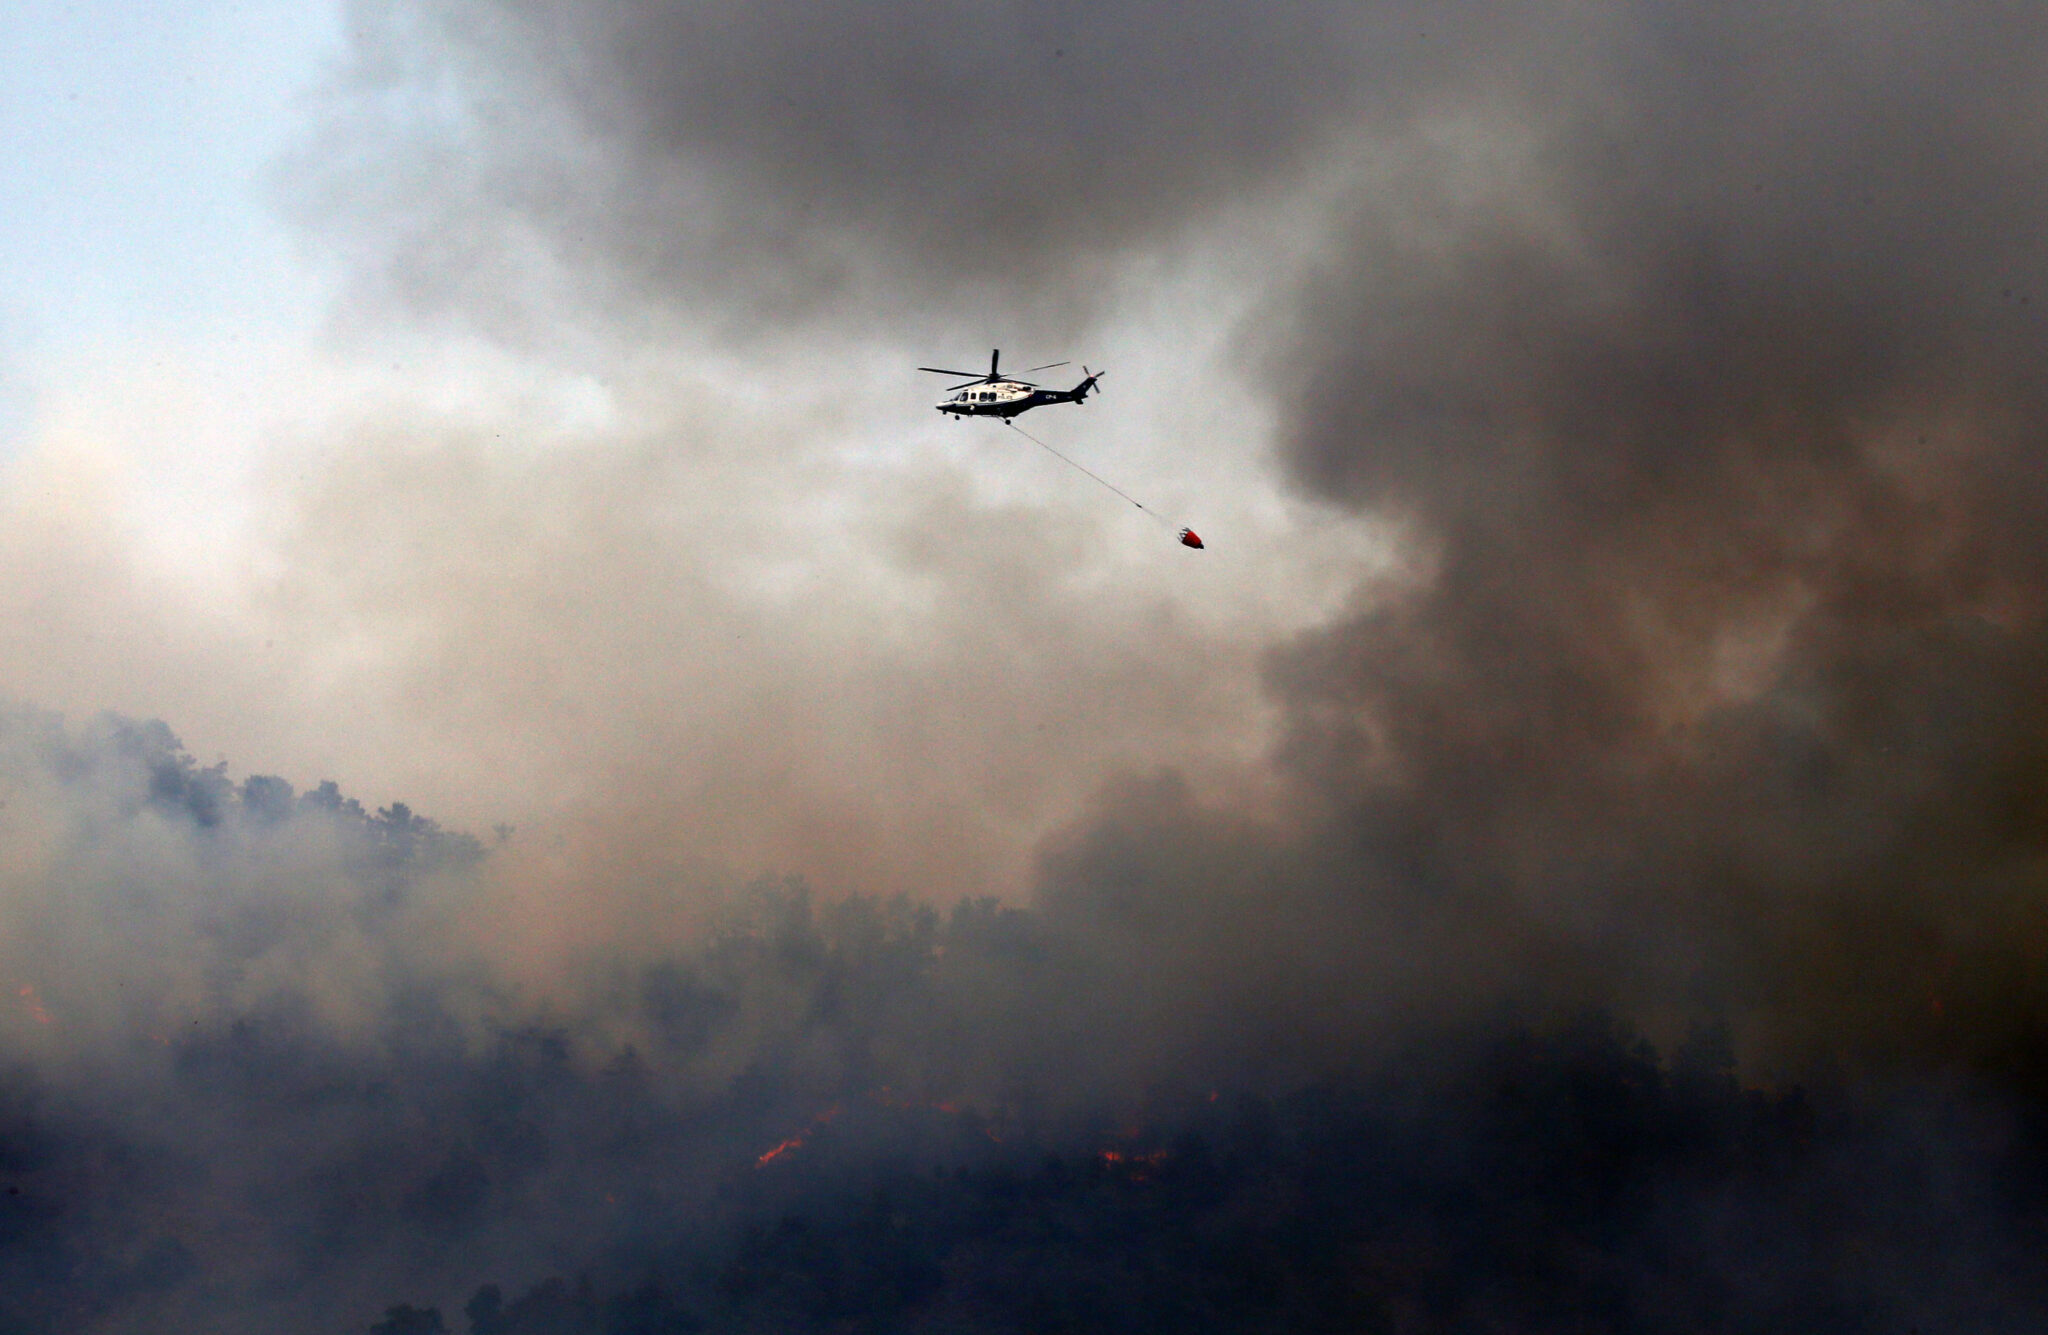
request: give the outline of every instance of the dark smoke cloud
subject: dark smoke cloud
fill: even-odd
[[[1702,1027],[1664,1058],[1620,1024],[1593,1016],[1534,1035],[1513,1018],[1423,1024],[1409,1040],[1348,1072],[1266,1069],[1225,1047],[1157,1051],[1166,1031],[1222,1033],[1220,1015],[1164,1016],[1157,985],[1186,962],[1124,950],[1108,924],[966,900],[945,913],[904,899],[817,901],[801,883],[762,881],[733,893],[715,929],[684,949],[614,955],[569,995],[527,995],[447,927],[449,907],[488,894],[479,846],[395,805],[371,814],[325,783],[308,792],[195,764],[164,726],[109,719],[80,728],[15,712],[0,730],[10,813],[26,800],[61,828],[35,876],[6,886],[15,920],[70,906],[102,933],[171,876],[200,873],[216,887],[161,900],[150,940],[117,959],[93,931],[50,936],[8,979],[77,977],[96,952],[126,1005],[96,1014],[76,991],[18,992],[0,1098],[0,1319],[15,1331],[201,1329],[607,1335],[874,1325],[913,1330],[1308,1329],[1504,1320],[1526,1328],[1751,1329],[1766,1324],[1881,1330],[1938,1317],[1980,1330],[2026,1330],[2048,1303],[2048,1276],[2026,1240],[2048,1214],[2030,1145],[2006,1112],[1964,1092],[1907,1086],[1883,1102],[1839,1084],[1766,1093],[1736,1081],[1725,1033]],[[328,916],[281,900],[315,883]]]
[[[1530,150],[1505,185],[1457,198],[1452,162],[1401,176],[1421,197],[1357,207],[1340,253],[1284,311],[1291,372],[1281,447],[1304,487],[1406,521],[1426,556],[1413,580],[1275,658],[1271,680],[1294,720],[1282,759],[1376,868],[1390,865],[1420,892],[1607,958],[1614,990],[1638,1003],[1751,1007],[1779,1037],[1998,1063],[2038,1030],[2042,751],[2044,428],[2041,226],[2041,30],[2020,10],[1873,5],[1845,15],[1648,7],[1573,64],[1506,91]],[[1429,234],[1407,227],[1405,213],[1431,213]]]
[[[1248,196],[1291,187],[1414,43],[1400,22],[1370,32],[1358,6],[1312,2],[1272,6],[1250,24],[1236,5],[824,4],[794,15],[743,4],[434,3],[355,5],[357,94],[306,171],[328,185],[310,219],[354,249],[365,235],[383,238],[367,265],[385,289],[426,308],[456,307],[488,321],[540,252],[566,262],[581,303],[596,298],[615,322],[647,303],[698,324],[743,312],[742,325],[826,316],[872,333],[907,320],[996,315],[1013,336],[1067,334],[1100,306],[1124,267]],[[429,129],[364,156],[363,127]]]
[[[1203,3],[1161,11],[1142,6],[823,5],[794,18],[745,6],[541,4],[513,8],[560,55],[579,111],[652,176],[702,164],[768,226],[778,258],[843,244],[886,256],[891,268],[935,267],[944,279],[1011,265],[1025,282],[1152,238],[1263,183],[1287,178],[1337,111],[1361,97],[1353,6],[1311,3],[1280,6],[1248,26],[1236,6]]]
[[[1043,329],[1084,320],[1145,265],[1286,234],[1243,339],[1270,359],[1280,459],[1303,492],[1394,525],[1405,561],[1361,581],[1351,609],[1267,658],[1284,732],[1257,802],[1205,792],[1167,758],[1108,788],[1043,853],[1033,909],[959,899],[941,871],[982,856],[905,854],[903,900],[757,884],[687,943],[605,900],[608,868],[659,882],[672,808],[598,827],[565,903],[515,843],[494,860],[395,806],[373,814],[193,765],[162,732],[14,726],[7,755],[18,1074],[5,1088],[8,1273],[58,1276],[4,1317],[39,1330],[87,1299],[104,1329],[322,1319],[478,1330],[768,1325],[1251,1328],[2038,1328],[2048,985],[2043,973],[2044,635],[2042,24],[2020,5],[1421,7],[978,9],[362,5],[355,87],[302,203],[372,284],[576,360],[598,356],[534,317],[563,311],[625,343],[668,321],[722,327],[798,311],[832,335],[866,334],[939,295]],[[406,459],[309,519],[340,595],[443,635],[470,682],[513,616],[483,597],[455,616],[406,583],[438,568],[395,540],[365,586],[361,517],[428,508],[491,518],[469,483],[423,490]],[[990,644],[1120,642],[1043,591],[1037,565],[1011,608],[970,608]],[[538,985],[499,935],[508,863],[527,919],[613,922]],[[732,763],[800,773],[810,717],[768,699],[731,744]],[[576,773],[658,777],[672,760],[632,717]],[[652,489],[630,472],[601,479],[567,528],[582,536]],[[964,501],[891,537],[908,547],[975,518]],[[539,489],[514,489],[502,531],[516,534]],[[988,655],[939,677],[979,685]]]

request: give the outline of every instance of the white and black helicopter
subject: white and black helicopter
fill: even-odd
[[[1070,390],[1045,389],[1019,377],[1002,375],[999,369],[1000,350],[993,350],[987,375],[943,368],[919,367],[920,371],[971,378],[948,388],[949,397],[934,406],[957,421],[968,416],[992,417],[1161,522],[1171,524],[1119,487],[1053,447],[1017,427],[1014,418],[1032,408],[1055,403],[1083,404],[1104,372],[1090,372],[1084,364],[1084,379]],[[1189,548],[1204,549],[1204,542],[1191,528],[1181,527],[1177,533],[1178,542]],[[1026,375],[1068,364],[1062,361],[1028,369]]]
[[[1008,420],[1035,407],[1057,403],[1083,403],[1103,373],[1092,373],[1084,366],[1084,379],[1070,390],[1045,389],[1016,376],[1006,376],[999,372],[999,350],[993,350],[988,374],[927,367],[917,368],[922,371],[972,378],[962,384],[949,387],[948,397],[936,405],[936,410],[957,418],[968,416],[991,416]],[[1025,375],[1070,364],[1061,362],[1028,369]]]

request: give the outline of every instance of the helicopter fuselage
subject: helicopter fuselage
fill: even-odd
[[[1070,390],[1048,390],[1014,376],[1002,376],[999,369],[1000,350],[992,350],[988,374],[933,367],[919,367],[919,371],[952,376],[973,376],[971,380],[952,387],[947,398],[935,405],[936,410],[958,419],[969,416],[990,416],[1008,420],[1032,408],[1054,403],[1083,403],[1103,373],[1090,371],[1083,365],[1084,378]],[[1059,362],[1032,368],[1026,374],[1069,364]]]
[[[1035,407],[1058,403],[1082,403],[1091,384],[1071,390],[1050,390],[1012,381],[996,381],[964,388],[935,405],[936,410],[955,417],[978,416],[1012,418]]]

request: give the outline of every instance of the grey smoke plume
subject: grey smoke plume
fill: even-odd
[[[1053,859],[1047,902],[1155,940],[1162,1016],[1192,1014],[1208,996],[1249,1035],[1330,1031],[1320,1049],[1343,1051],[1388,1012],[1473,995],[1475,981],[1664,1013],[1732,1010],[1758,1054],[1851,1044],[1996,1062],[2030,1023],[2038,755],[2030,688],[2042,647],[2040,281],[2041,26],[2020,6],[1869,4],[1851,14],[1655,4],[1559,10],[1514,5],[1291,7],[1249,22],[1233,11],[824,8],[798,19],[744,8],[551,4],[401,6],[365,50],[431,56],[468,113],[452,121],[479,167],[428,200],[543,241],[597,319],[775,309],[855,330],[905,293],[1085,319],[1110,272],[1164,254],[1260,244],[1256,222],[1292,237],[1244,341],[1269,359],[1280,456],[1302,489],[1401,525],[1409,566],[1361,585],[1357,612],[1273,654],[1267,685],[1288,723],[1275,763],[1292,803],[1272,828],[1137,784]],[[399,234],[384,255],[412,265],[421,234]]]
[[[1646,6],[1561,70],[1544,69],[1505,94],[1531,147],[1508,187],[1463,200],[1422,162],[1404,165],[1399,209],[1367,199],[1343,226],[1344,248],[1283,311],[1291,354],[1282,449],[1304,486],[1408,521],[1423,555],[1415,579],[1277,657],[1272,678],[1294,718],[1283,760],[1369,854],[1428,895],[1598,953],[1638,1002],[1754,1008],[1777,1036],[1997,1064],[2037,1026],[2042,752],[2044,426],[2039,234],[2048,203],[2030,163],[2041,152],[2040,25],[2007,5],[1944,12],[1879,4],[1840,14]],[[1403,216],[1434,211],[1439,224],[1422,235]]]
[[[1918,1321],[1963,1313],[1978,1330],[2025,1330],[2048,1294],[2030,1238],[2045,1204],[2024,1182],[2031,1142],[2009,1109],[1920,1083],[1765,1093],[1737,1084],[1723,1034],[1702,1028],[1664,1059],[1622,1027],[1595,1017],[1532,1037],[1516,1015],[1475,1024],[1414,1015],[1411,1041],[1339,1071],[1294,1028],[1241,1039],[1262,1012],[1242,972],[1215,975],[1233,1004],[1170,1012],[1200,957],[1099,879],[1043,915],[970,900],[944,913],[908,900],[816,902],[801,884],[762,882],[731,895],[714,929],[679,951],[623,948],[550,997],[526,993],[459,928],[466,903],[493,916],[478,845],[396,805],[371,814],[326,783],[308,792],[195,764],[164,727],[109,719],[81,729],[16,711],[0,731],[10,812],[32,806],[48,839],[8,838],[41,863],[5,885],[10,921],[37,923],[38,957],[9,960],[8,1067],[0,1073],[0,1312],[14,1330],[432,1330],[593,1335],[885,1321],[910,1329],[1029,1329],[1054,1313],[1079,1330],[1153,1319],[1192,1329],[1348,1329],[1419,1309],[1448,1322],[1507,1311],[1544,1327],[1561,1310],[1649,1330]],[[1156,843],[1179,796],[1132,798],[1125,826]],[[1182,819],[1191,856],[1229,846],[1233,834]],[[1328,1007],[1342,980],[1310,976],[1291,999]],[[1285,935],[1250,913],[1241,920],[1267,951]]]
[[[361,153],[322,155],[314,175],[340,184],[319,199],[392,241],[381,262],[388,286],[426,305],[499,303],[536,251],[550,254],[622,319],[646,302],[703,322],[737,310],[776,320],[824,315],[871,331],[883,311],[902,321],[933,300],[1002,312],[1019,332],[1068,332],[1123,266],[1251,191],[1292,186],[1410,43],[1397,26],[1368,35],[1356,6],[1308,2],[1275,7],[1250,24],[1236,6],[825,4],[796,15],[731,4],[456,3],[356,5],[358,119],[338,123],[345,148],[363,124],[415,123],[417,90],[432,88],[458,109],[436,119],[424,156],[372,154],[366,183]],[[364,218],[359,188],[368,183],[377,214]]]
[[[131,1235],[120,1283],[190,1304],[231,1293],[246,1325],[317,1301],[363,1314],[593,1264],[617,1290],[798,1199],[752,1166],[779,1142],[848,1136],[826,1177],[857,1196],[889,1156],[980,1172],[997,1142],[1085,1156],[1147,1118],[1303,1165],[1294,1179],[1243,1167],[1244,1204],[1247,1247],[1284,1234],[1386,1300],[1452,1323],[1523,1312],[1545,1268],[1465,1240],[1558,1233],[1612,1264],[1616,1328],[1676,1319],[1895,1327],[1980,1292],[1979,1329],[2037,1325],[2040,1279],[2020,1263],[2040,1201],[1985,1184],[2033,1180],[2043,1067],[2044,518],[2042,21],[2023,5],[1308,6],[1260,9],[490,4],[359,5],[355,77],[293,181],[295,204],[363,283],[357,334],[406,309],[458,318],[577,370],[624,368],[631,456],[507,467],[481,442],[388,448],[295,494],[291,612],[414,649],[406,701],[461,685],[432,742],[554,775],[519,748],[531,736],[603,813],[567,851],[513,842],[479,868],[379,863],[399,810],[262,817],[281,788],[220,785],[158,738],[178,791],[111,739],[10,743],[13,899],[14,1043],[71,1128],[26,1176],[39,1210],[110,1144],[171,1175],[124,1191],[177,1208],[64,1215],[83,1252],[111,1217],[199,1221]],[[928,342],[999,319],[1038,337],[1115,324],[1115,299],[1179,264],[1227,272],[1291,484],[1398,533],[1400,561],[1360,574],[1348,610],[1280,645],[1188,628],[1164,600],[1101,613],[1079,522],[1022,564],[943,481],[902,502],[847,567],[780,603],[687,549],[677,498],[745,496],[753,469],[809,467],[784,414],[753,434],[648,393],[637,342]],[[730,860],[886,868],[887,897],[821,906],[786,888],[735,896],[730,918],[670,899],[680,829]],[[1029,824],[1033,795],[1122,769],[1041,852],[1034,911],[954,901],[995,858],[963,828]],[[1188,756],[1232,709],[1190,666],[1261,653],[1281,739],[1242,782],[1209,786]],[[723,1257],[724,1304],[839,1264],[833,1245],[771,1226]],[[1601,1005],[1667,1041],[1668,1063],[1605,1030],[1501,1050],[1457,1037],[1550,1022]],[[191,1239],[266,1192],[287,1203],[273,1232],[202,1255]],[[1332,1161],[1358,1201],[1416,1203],[1412,1233],[1346,1213],[1314,1187]],[[174,1128],[153,1142],[93,1090],[122,1071]],[[999,1272],[1010,1252],[961,1224],[940,1274]],[[108,1054],[78,1078],[44,1032],[76,1016]],[[882,1204],[843,1231],[888,1238],[926,1206]],[[979,776],[1030,754],[1018,817]],[[1761,1295],[1740,1278],[1798,1251],[1801,1285]],[[1051,744],[998,725],[1076,698]],[[945,1316],[914,1266],[887,1311]],[[1734,1082],[1830,1087],[1831,1114]],[[1253,1110],[1223,1130],[1199,1121],[1210,1093]],[[1287,1094],[1335,1087],[1364,1107],[1336,1114]],[[1731,1048],[1669,1041],[1722,1018]],[[815,739],[856,737],[845,781]]]

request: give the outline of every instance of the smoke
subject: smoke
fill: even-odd
[[[450,825],[510,827],[484,845],[391,806],[198,765],[161,726],[11,716],[0,739],[10,1051],[0,1155],[27,1202],[0,1217],[0,1261],[40,1280],[0,1322],[91,1327],[426,1324],[423,1302],[485,1330],[858,1321],[1021,1329],[1160,1316],[1186,1330],[1492,1324],[1888,1328],[1958,1313],[1987,1331],[2036,1325],[2043,1058],[2044,619],[2042,25],[2018,4],[1782,10],[1727,5],[1139,7],[421,3],[356,4],[351,57],[280,189],[346,284],[331,355],[396,368],[374,393],[267,440],[246,570],[190,617],[76,515],[6,544],[8,606],[65,612],[9,639],[10,679],[66,690],[65,628],[111,608],[130,653],[95,654],[90,685],[326,773],[367,773]],[[1199,566],[1132,555],[1126,533],[990,453],[945,446],[888,415],[912,366],[1019,344],[1122,343],[1123,425],[1091,426],[1113,459],[1227,512]]]
[[[1402,46],[1363,42],[1354,6],[1290,3],[1250,26],[1227,4],[1186,5],[1167,18],[1143,7],[1072,5],[1032,8],[944,3],[815,7],[800,21],[739,6],[457,3],[354,5],[357,92],[333,126],[344,151],[317,153],[317,226],[345,220],[370,291],[505,326],[507,294],[559,258],[571,313],[594,298],[608,324],[673,328],[676,318],[762,339],[792,321],[827,319],[872,336],[894,326],[946,328],[949,308],[1033,339],[1070,335],[1101,308],[1130,264],[1263,187],[1293,185]],[[364,125],[413,129],[395,154],[362,148]]]
[[[1594,1310],[1633,1328],[1885,1322],[1964,1313],[1982,1330],[2025,1329],[2041,1306],[2030,1151],[2008,1111],[1962,1090],[1762,1092],[1736,1082],[1724,1033],[1702,1028],[1665,1058],[1617,1023],[1587,1018],[1537,1037],[1508,1022],[1416,1017],[1410,1039],[1341,1073],[1231,1042],[1225,1008],[1172,1017],[1159,1003],[1189,967],[1153,933],[966,900],[944,913],[906,899],[817,901],[801,883],[764,881],[728,891],[713,926],[679,950],[622,947],[544,994],[489,962],[494,853],[397,805],[371,813],[337,790],[196,765],[164,727],[108,718],[80,728],[16,710],[1,733],[9,807],[37,811],[36,867],[5,885],[10,924],[27,924],[38,950],[9,961],[8,1068],[0,1085],[0,1312],[16,1329],[435,1329],[465,1318],[473,1332],[736,1329],[863,1319],[930,1328],[1028,1329],[1055,1316],[1086,1330],[1154,1315],[1189,1329],[1347,1328],[1416,1311],[1439,1321]],[[1151,824],[1184,801],[1169,791],[1148,797]],[[1337,979],[1317,977],[1294,1000],[1329,1000]]]
[[[1520,96],[1515,168],[1476,192],[1427,152],[1401,163],[1402,205],[1362,199],[1340,226],[1341,247],[1282,311],[1290,351],[1282,450],[1305,488],[1401,518],[1424,553],[1416,577],[1275,657],[1270,681],[1290,706],[1284,763],[1376,865],[1391,855],[1411,886],[1604,957],[1613,998],[1755,1012],[1759,1037],[1925,1059],[2006,1063],[2039,1023],[2040,710],[2030,683],[2042,668],[2041,329],[2030,300],[2041,273],[2032,237],[2048,203],[2024,164],[2038,153],[2039,97],[2013,53],[2039,36],[1998,5],[1951,15],[1880,4],[1849,17],[1659,8]]]

